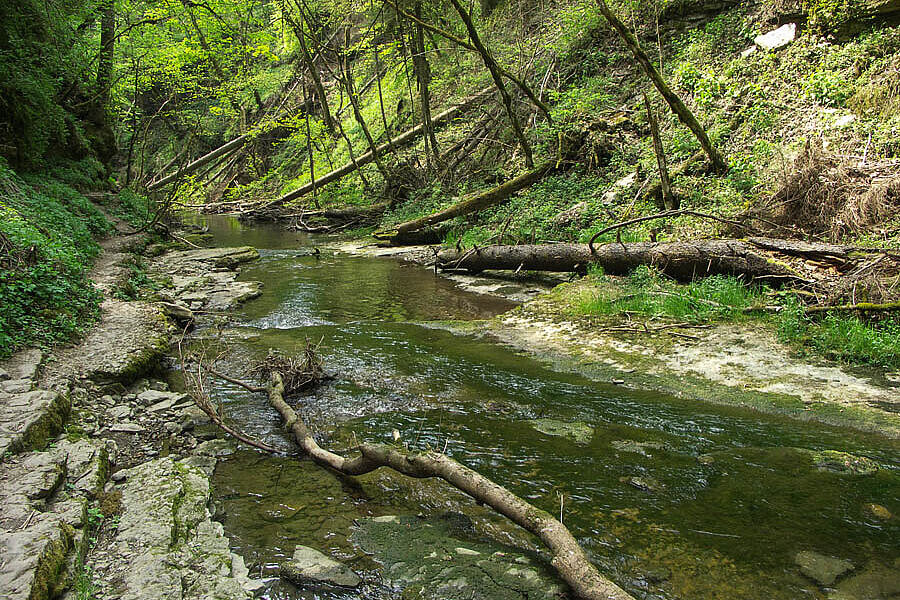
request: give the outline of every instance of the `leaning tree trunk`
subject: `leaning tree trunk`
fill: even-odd
[[[97,80],[97,86],[100,96],[100,104],[104,109],[108,107],[113,67],[115,37],[116,15],[114,0],[106,0],[101,17],[100,26],[100,49],[98,57]]]
[[[321,176],[317,181],[315,188],[320,189],[324,186],[341,178],[374,161],[374,155],[372,151],[367,151],[353,161],[349,162],[334,170]],[[491,89],[485,89],[461,103],[434,116],[433,123],[437,124],[454,118],[473,104],[487,96]],[[377,147],[378,152],[383,153],[389,150],[392,144],[396,149],[414,141],[425,131],[421,124],[400,134],[389,141]],[[301,197],[311,192],[314,186],[308,183],[298,188],[249,212],[270,209]]]
[[[806,281],[786,266],[756,251],[756,245],[740,240],[721,239],[690,242],[656,243],[651,242],[611,243],[595,247],[593,254],[588,244],[560,244],[477,247],[469,250],[443,250],[437,257],[438,267],[445,269],[463,269],[474,272],[490,269],[503,270],[527,270],[561,272],[583,271],[591,264],[601,266],[606,273],[617,275],[625,274],[642,265],[653,266],[672,278],[682,281],[690,281],[698,277],[720,274],[740,276],[750,280],[763,280],[776,284],[788,281]]]
[[[609,8],[605,0],[596,0],[600,10],[603,15],[629,48],[646,74],[651,80],[672,110],[678,117],[694,134],[716,170],[722,172],[726,171],[728,167],[723,157],[713,145],[706,132],[694,115],[685,105],[681,99],[668,85],[639,44],[637,39]]]
[[[493,57],[481,41],[470,15],[458,0],[450,0],[466,27],[471,41],[490,73],[498,91],[519,144],[525,156],[525,161],[528,168],[533,168],[533,152],[519,121],[512,103],[512,99],[503,81],[502,73]]]
[[[454,218],[479,211],[503,203],[515,193],[530,186],[539,181],[556,167],[557,160],[546,162],[538,167],[483,193],[438,212],[410,221],[401,224],[390,230],[376,233],[375,238],[385,240],[391,240],[402,237],[410,232]]]
[[[549,547],[553,556],[551,563],[576,596],[588,600],[635,600],[629,594],[598,572],[576,540],[563,524],[548,513],[533,506],[503,487],[443,454],[433,451],[419,453],[407,452],[395,447],[378,444],[360,444],[357,448],[360,456],[348,458],[321,448],[304,422],[284,399],[284,383],[279,373],[271,373],[267,391],[270,404],[279,412],[301,449],[316,463],[347,475],[358,476],[386,467],[413,478],[439,478],[503,515],[518,525],[536,535]]]

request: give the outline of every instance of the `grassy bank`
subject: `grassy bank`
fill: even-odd
[[[651,321],[697,325],[719,322],[739,322],[754,323],[776,330],[780,340],[792,346],[797,352],[817,354],[846,363],[868,365],[892,370],[900,369],[900,318],[893,316],[864,320],[850,313],[835,313],[819,316],[805,314],[798,297],[790,292],[780,292],[764,286],[749,286],[734,277],[716,276],[685,285],[677,284],[650,268],[641,267],[626,278],[613,278],[596,271],[589,275],[590,287],[569,309],[573,316],[595,317],[608,323],[621,324],[628,322],[645,323]]]

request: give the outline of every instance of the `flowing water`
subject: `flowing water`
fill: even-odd
[[[239,376],[272,347],[291,354],[304,348],[307,339],[321,341],[320,352],[335,380],[313,394],[296,399],[300,411],[321,432],[323,445],[341,450],[356,440],[390,442],[395,428],[410,448],[438,448],[552,513],[559,514],[605,572],[639,598],[723,599],[824,598],[830,593],[802,575],[793,558],[802,550],[847,559],[873,582],[868,587],[890,595],[900,563],[900,468],[897,442],[881,437],[703,402],[626,389],[547,364],[487,339],[454,332],[447,322],[488,318],[515,306],[510,300],[467,292],[425,268],[394,259],[343,255],[326,250],[330,241],[263,226],[244,227],[231,218],[217,217],[207,220],[217,245],[255,245],[263,258],[245,267],[240,278],[265,282],[262,296],[241,308],[219,334],[230,348],[222,367]],[[489,531],[507,543],[537,550],[535,542],[440,483],[408,481],[379,472],[357,481],[339,478],[291,455],[280,459],[244,450],[221,463],[213,480],[227,532],[255,575],[266,575],[299,544],[311,545],[348,561],[357,570],[371,575],[377,567],[348,541],[355,520],[366,516],[458,511],[487,523],[474,537]],[[249,433],[295,453],[264,398],[224,383],[216,392],[228,415]],[[876,474],[856,475],[817,469],[809,451],[839,450],[871,458],[882,465]],[[276,584],[266,592],[268,598],[390,598],[385,589],[370,585],[363,592],[339,594]],[[886,520],[873,515],[871,504],[881,505],[895,516]],[[324,248],[320,256],[305,255],[313,244]]]

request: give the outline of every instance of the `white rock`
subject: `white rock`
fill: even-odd
[[[766,50],[773,50],[781,48],[789,44],[796,38],[797,26],[795,23],[789,23],[775,30],[759,36],[754,39],[755,44],[759,47]]]

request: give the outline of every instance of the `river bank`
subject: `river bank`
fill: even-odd
[[[614,288],[626,279],[610,277],[602,284],[591,278],[572,280],[570,276],[490,272],[475,276],[460,274],[443,274],[464,290],[508,298],[524,304],[484,322],[465,322],[446,326],[461,332],[484,335],[566,369],[573,369],[600,380],[636,389],[652,390],[698,401],[753,408],[768,413],[876,432],[892,439],[900,438],[900,373],[877,368],[836,363],[810,352],[800,356],[796,348],[778,340],[773,327],[758,323],[708,323],[698,327],[678,326],[678,321],[632,317],[628,328],[609,319],[593,318],[579,314],[578,305],[597,294],[601,286]],[[338,244],[337,250],[360,256],[389,256],[430,267],[434,255],[427,247],[382,248],[361,242]]]

